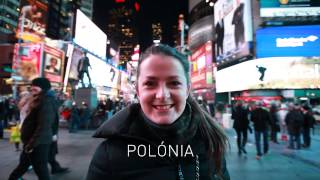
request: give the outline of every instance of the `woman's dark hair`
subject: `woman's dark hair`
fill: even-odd
[[[208,153],[209,157],[214,157],[214,163],[216,168],[215,170],[218,176],[222,176],[222,170],[223,158],[225,154],[227,148],[229,144],[228,139],[226,135],[222,129],[217,123],[214,118],[210,116],[207,112],[203,110],[195,99],[190,94],[186,101],[190,104],[193,111],[197,112],[201,115],[201,119],[199,127],[202,135],[207,141],[208,149]],[[137,74],[137,81],[140,74],[140,66],[143,61],[147,58],[152,55],[163,55],[173,57],[179,61],[182,64],[187,82],[189,86],[191,84],[189,72],[190,72],[190,65],[188,60],[186,56],[177,51],[176,49],[164,44],[156,44],[158,45],[153,45],[146,50],[141,56],[138,63]]]

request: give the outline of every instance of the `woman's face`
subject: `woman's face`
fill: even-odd
[[[40,94],[40,93],[42,90],[40,87],[36,86],[31,86],[31,91],[32,95],[36,95]]]
[[[176,59],[174,57],[162,55],[151,55],[142,62],[140,66],[140,74],[138,78],[137,93],[143,111],[148,118],[155,123],[163,125],[171,124],[177,120],[183,112],[185,108],[186,104],[186,100],[189,94],[189,86],[186,79],[182,64]]]

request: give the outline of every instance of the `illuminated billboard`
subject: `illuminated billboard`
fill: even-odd
[[[320,89],[320,57],[309,58],[303,57],[273,57],[271,58],[264,58],[247,61],[221,70],[217,71],[216,76],[216,88],[217,92],[224,92],[248,90],[259,89]]]
[[[236,60],[238,60],[246,56],[250,55],[250,42],[252,42],[252,25],[251,4],[251,0],[220,0],[215,3],[214,8],[215,43],[215,47],[216,59],[218,65],[222,63],[230,62]]]
[[[211,41],[208,41],[207,43],[202,46],[192,54],[191,61],[191,85],[193,90],[200,89],[208,88],[212,88],[214,87],[213,80],[213,68],[214,64],[212,62],[212,48]]]
[[[119,79],[119,70],[118,70],[114,67],[108,64],[104,61],[90,54],[87,54],[90,61],[91,68],[89,68],[89,73],[91,77],[91,81],[93,85],[98,86],[105,86],[113,88],[118,88]],[[86,83],[86,78],[85,81]]]
[[[104,59],[106,55],[107,35],[101,30],[83,13],[79,10],[77,10],[75,32],[74,42],[78,45],[86,49],[92,53]]]
[[[44,46],[44,52],[43,50],[44,57],[43,63],[44,65],[43,71],[44,69],[44,76],[50,80],[52,82],[62,83],[63,70],[64,66],[64,52],[58,49],[45,45]]]
[[[38,44],[30,43],[25,43],[21,44],[15,44],[14,54],[13,61],[13,70],[17,71],[16,75],[22,78],[21,81],[23,83],[29,83],[35,78],[40,77],[41,71],[41,61],[42,47],[43,45],[39,43]]]
[[[23,41],[30,42],[38,42],[42,41],[45,37],[46,26],[47,22],[47,13],[48,9],[47,5],[39,1],[33,0],[21,0],[20,3],[20,12],[17,29],[16,33],[16,37],[22,39]]]
[[[256,54],[258,58],[269,57],[277,57],[282,56],[280,57],[291,56],[320,56],[320,50],[319,52],[320,42],[320,25],[311,25],[309,26],[301,26],[273,27],[257,30],[256,35]]]
[[[260,0],[260,16],[263,17],[285,17],[304,16],[318,16],[320,12],[320,1],[318,0]]]

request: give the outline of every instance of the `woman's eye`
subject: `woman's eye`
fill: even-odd
[[[155,83],[151,81],[146,81],[148,82],[144,82],[143,85],[146,86],[151,86],[155,85]]]
[[[177,86],[181,84],[179,81],[174,81],[170,82],[170,85]]]

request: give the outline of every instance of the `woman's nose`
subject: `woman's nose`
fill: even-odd
[[[156,94],[156,98],[162,99],[166,99],[170,97],[170,93],[169,89],[165,86],[160,86],[157,90]]]

